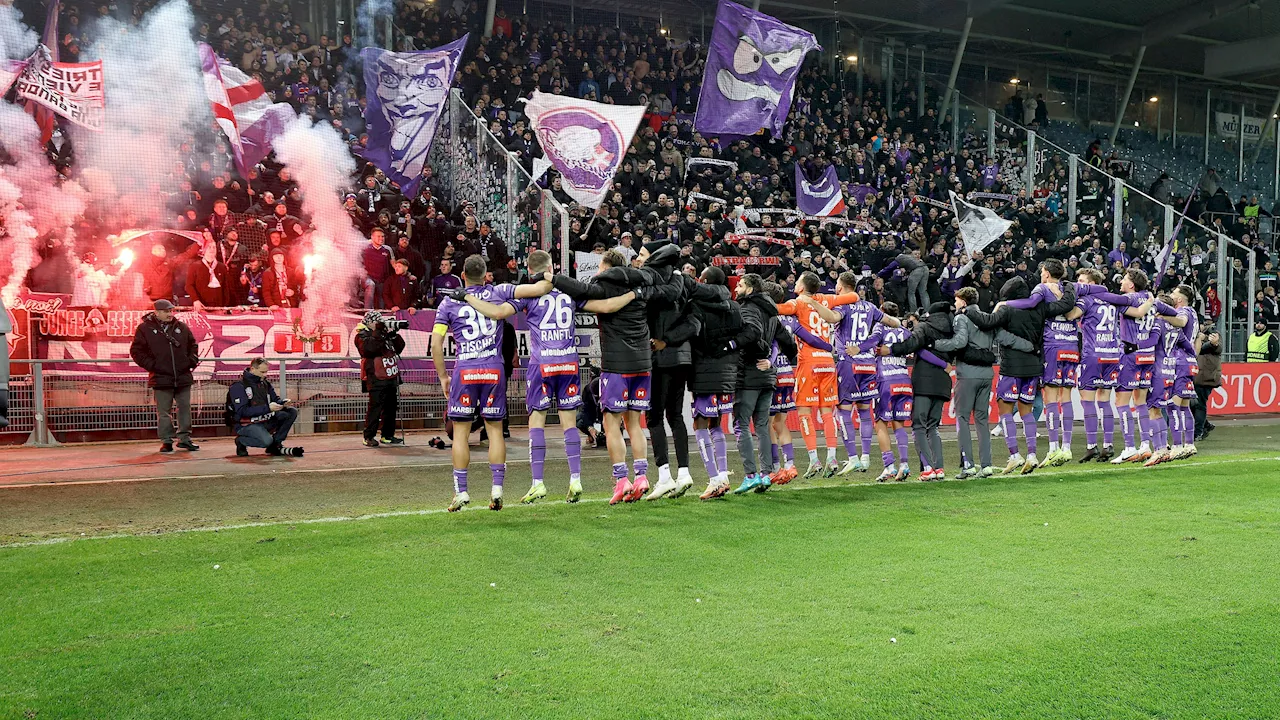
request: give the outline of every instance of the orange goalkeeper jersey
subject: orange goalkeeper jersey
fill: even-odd
[[[777,306],[779,314],[796,316],[800,326],[810,333],[826,342],[830,343],[832,330],[831,325],[821,318],[817,311],[796,300],[791,300]],[[810,368],[817,365],[834,367],[835,363],[831,352],[814,347],[797,337],[799,350],[797,373],[802,372],[801,368]],[[812,294],[811,299],[829,309],[834,307],[858,302],[861,297],[856,293],[836,294]]]

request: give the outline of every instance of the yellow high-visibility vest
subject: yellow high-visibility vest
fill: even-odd
[[[1247,362],[1267,362],[1269,359],[1269,346],[1272,336],[1272,332],[1268,331],[1260,335],[1255,333],[1248,338],[1246,358]]]

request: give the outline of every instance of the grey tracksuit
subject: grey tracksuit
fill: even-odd
[[[1034,351],[1034,346],[1029,342],[1002,329],[994,333],[979,329],[964,313],[957,313],[953,319],[953,336],[935,341],[934,347],[939,350],[956,353],[956,382],[953,405],[957,420],[958,437],[965,466],[972,465],[974,460],[971,433],[971,416],[977,427],[980,467],[990,466],[992,462],[990,435],[988,428],[988,416],[993,375],[994,346],[1010,347],[1027,352]]]

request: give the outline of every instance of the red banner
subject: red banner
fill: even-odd
[[[1225,363],[1222,367],[1222,387],[1215,389],[1209,397],[1208,414],[1214,416],[1280,414],[1280,363]],[[992,399],[990,403],[989,419],[992,426],[1000,420],[994,397],[994,391],[999,378],[997,373],[992,382]],[[942,424],[946,426],[955,426],[956,418],[951,403],[945,403]],[[1078,420],[1084,416],[1077,390],[1072,397],[1075,406],[1075,416]],[[799,431],[798,415],[791,415],[787,421],[793,431]]]
[[[263,356],[273,360],[288,359],[296,369],[305,371],[359,364],[354,339],[363,311],[348,311],[331,318],[320,328],[301,328],[299,309],[276,310],[235,308],[209,309],[202,313],[183,308],[174,315],[189,325],[198,341],[202,362],[196,373],[201,376],[242,370],[243,358]],[[12,376],[29,374],[28,358],[61,361],[44,367],[47,375],[143,374],[133,363],[98,364],[78,361],[93,359],[126,358],[137,327],[148,311],[68,306],[66,296],[29,294],[19,298],[9,310],[14,330],[8,337]],[[405,356],[420,357],[428,356],[435,311],[422,310],[413,315],[403,311],[394,315],[410,323],[402,333],[406,341]],[[510,319],[516,333],[518,356],[528,357],[528,334],[522,313]],[[406,370],[428,366],[429,360],[403,360]],[[454,358],[454,340],[446,338],[446,356]],[[578,341],[585,351],[591,336],[582,332]]]
[[[1222,367],[1222,385],[1209,396],[1208,411],[1209,415],[1227,415],[1280,413],[1280,363],[1225,363]]]
[[[712,258],[712,264],[718,266],[777,266],[781,264],[780,258],[772,256],[744,256],[740,257],[722,256],[717,256]]]

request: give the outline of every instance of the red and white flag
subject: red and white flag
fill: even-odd
[[[272,140],[283,132],[296,117],[292,107],[284,103],[274,103],[261,84],[218,56],[209,45],[201,43],[199,47],[205,88],[215,119],[228,138],[239,170],[243,177],[248,177],[248,169],[259,162],[270,153]]]

